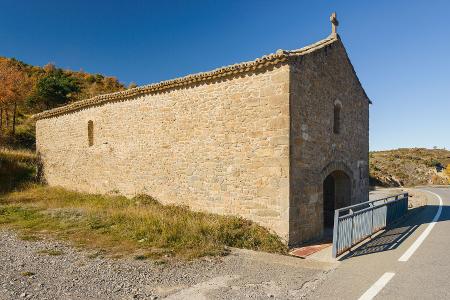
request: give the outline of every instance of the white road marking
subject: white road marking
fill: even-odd
[[[396,274],[391,272],[386,272],[358,299],[361,300],[370,300],[374,298],[386,285],[394,276]]]
[[[441,197],[435,193],[430,191],[425,191],[432,194],[436,196],[439,200],[439,207],[437,212],[432,221],[425,230],[417,239],[407,250],[407,251],[397,260],[401,262],[405,262],[409,260],[409,259],[419,247],[430,233],[434,226],[438,220],[441,214],[442,210],[443,201]]]

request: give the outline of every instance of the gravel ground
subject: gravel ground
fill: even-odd
[[[0,299],[159,299],[163,298],[172,299],[266,299],[270,298],[281,299],[297,299],[306,297],[325,277],[337,265],[315,261],[244,250],[233,250],[230,255],[220,258],[206,258],[188,262],[173,261],[166,263],[151,261],[141,261],[130,258],[115,259],[99,256],[94,252],[76,248],[65,243],[53,240],[47,237],[37,241],[26,241],[19,239],[15,232],[2,230],[0,234]]]

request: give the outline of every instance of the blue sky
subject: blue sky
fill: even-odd
[[[0,0],[0,56],[14,57],[31,64],[44,65],[50,61],[61,67],[114,76],[124,83],[135,82],[140,85],[155,82],[251,59],[282,49],[296,49],[326,37],[330,31],[329,14],[336,10],[340,23],[339,32],[362,84],[373,102],[370,113],[370,149],[377,150],[404,147],[450,147],[450,30],[449,21],[450,1],[299,1],[204,1],[200,0],[190,1],[99,1],[32,1]]]

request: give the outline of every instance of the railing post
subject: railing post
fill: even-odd
[[[350,247],[349,251],[351,251],[353,244],[353,235],[354,225],[354,221],[353,210],[351,209],[349,209],[350,214],[352,215],[351,219],[351,223],[350,240]]]
[[[373,224],[374,210],[374,206],[371,204],[368,205],[372,208],[371,211],[371,230],[370,237],[372,240],[373,230],[374,232]]]
[[[335,258],[337,257],[337,249],[339,230],[338,231],[339,225],[339,210],[335,210],[334,214],[333,233],[333,238],[332,253],[332,257]]]

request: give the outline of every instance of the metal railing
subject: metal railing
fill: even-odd
[[[408,193],[398,195],[366,202],[342,208],[335,210],[333,234],[333,245],[332,254],[334,258],[348,250],[353,246],[371,236],[378,231],[384,228],[405,215],[408,209]]]

